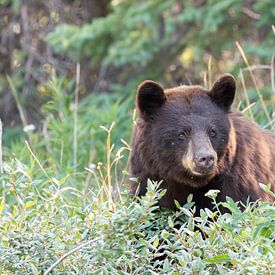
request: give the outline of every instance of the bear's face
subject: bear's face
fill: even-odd
[[[160,85],[151,81],[145,81],[139,86],[137,98],[137,105],[142,123],[144,138],[147,150],[145,158],[153,165],[152,170],[158,171],[158,175],[163,176],[163,179],[180,182],[195,187],[202,187],[212,178],[219,173],[222,168],[222,159],[225,154],[229,139],[230,125],[228,116],[228,112],[233,101],[235,92],[235,81],[233,77],[229,75],[225,75],[216,81],[210,93],[198,86],[180,87],[164,91]]]

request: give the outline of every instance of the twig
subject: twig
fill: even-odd
[[[48,130],[49,117],[46,117],[46,118],[43,123],[42,129],[42,133],[46,142],[45,141],[46,146],[45,144],[47,152],[49,152],[53,154],[50,144],[50,137],[48,133],[48,132],[47,128]]]
[[[270,66],[268,65],[255,65],[247,67],[246,67],[241,70],[245,71],[249,71],[258,70],[265,69],[270,70]]]
[[[99,91],[100,85],[101,80],[104,79],[105,76],[107,71],[107,65],[103,64],[104,65],[101,65],[98,75],[98,77],[93,89],[93,93],[97,93]]]
[[[263,127],[265,129],[269,127],[269,126],[273,129],[275,125],[275,119],[272,120],[272,121],[267,124]]]
[[[26,145],[32,156],[35,160],[42,171],[45,175],[51,182],[54,186],[55,185],[54,181],[51,179],[46,171],[43,167],[39,160],[38,159],[33,152],[28,142],[26,141],[25,140]]]
[[[28,7],[26,4],[22,4],[21,7],[21,17],[23,36],[23,48],[25,49],[30,47],[29,25],[28,22]],[[25,67],[25,75],[24,79],[27,84],[32,74],[33,55],[29,54],[28,57]]]
[[[81,64],[77,63],[76,72],[76,81],[75,92],[74,111],[74,124],[73,143],[73,155],[74,171],[76,174],[77,160],[77,141],[78,143],[77,134],[78,130],[77,126],[78,120],[78,109],[79,93],[80,75],[80,65]]]
[[[240,71],[241,82],[243,87],[243,89],[245,96],[246,102],[248,107],[250,106],[252,107],[255,105],[251,106],[251,105],[248,95],[247,89],[245,83],[242,68]],[[252,118],[254,122],[255,121],[254,114],[253,116],[252,108],[248,108],[250,116],[251,120]]]
[[[26,127],[28,125],[27,118],[25,112],[25,111],[22,106],[20,102],[18,94],[13,82],[9,76],[7,75],[6,77],[8,81],[10,87],[16,103],[19,113],[23,126],[24,127]]]
[[[267,107],[264,101],[256,80],[252,71],[253,70],[249,70],[249,73],[255,87],[260,101],[266,116],[269,122],[271,122],[271,118],[267,109]],[[251,68],[243,50],[239,42],[236,42],[236,45],[241,54],[242,57],[244,61],[247,66],[247,68]]]
[[[113,149],[113,145],[111,145],[111,132],[115,124],[115,122],[113,122],[110,127],[109,129],[108,129],[103,126],[99,126],[106,131],[107,131],[106,153],[106,174],[107,172],[106,178],[105,178],[101,176],[103,184],[107,186],[106,187],[107,193],[106,194],[108,199],[109,207],[110,209],[114,210],[115,205],[114,204],[112,196],[112,191],[111,172],[111,153]],[[98,171],[101,173],[101,170]],[[107,184],[106,182],[107,179]]]
[[[2,162],[3,158],[2,157],[2,121],[0,118],[0,171],[1,175],[3,171]]]
[[[260,14],[253,11],[252,10],[245,7],[244,7],[240,10],[249,17],[255,20],[260,20],[261,16]]]
[[[275,74],[274,76],[275,68],[275,55],[274,52],[272,57],[270,69],[271,69],[271,90],[275,95]]]
[[[254,107],[256,103],[254,102],[252,103],[242,110],[241,112],[244,113],[249,110],[249,111]],[[252,117],[253,119],[253,116]]]
[[[207,87],[207,72],[203,72],[203,78],[204,86]]]
[[[86,242],[79,245],[67,253],[65,254],[52,265],[48,268],[44,274],[45,275],[49,274],[51,271],[65,259],[72,254],[78,250],[79,250],[84,247],[92,243],[96,242],[104,237],[98,237],[98,238],[90,240]]]
[[[3,175],[3,157],[2,142],[2,137],[3,131],[2,122],[0,118],[0,171],[2,178],[3,195],[3,198],[1,199],[5,200],[5,181]]]
[[[211,89],[212,85],[212,71],[211,73],[212,69],[212,56],[210,56],[208,60],[208,89]]]

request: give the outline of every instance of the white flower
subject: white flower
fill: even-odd
[[[24,133],[25,132],[34,131],[36,129],[34,125],[32,124],[30,124],[26,126],[23,128]]]

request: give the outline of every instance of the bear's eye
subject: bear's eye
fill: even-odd
[[[213,129],[211,129],[209,135],[211,136],[209,137],[213,137],[212,138],[216,136],[216,131]]]
[[[179,132],[178,138],[181,140],[183,140],[187,138],[188,137],[188,133],[186,132],[181,132],[180,134]]]
[[[178,137],[180,140],[184,140],[185,138],[185,137],[184,133],[180,133],[178,136]]]

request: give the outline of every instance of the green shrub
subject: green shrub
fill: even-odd
[[[275,208],[269,204],[260,202],[248,204],[245,211],[241,212],[230,198],[222,205],[229,209],[232,214],[217,215],[217,211],[213,212],[207,209],[201,212],[200,217],[194,217],[194,207],[190,196],[187,204],[174,213],[169,211],[161,211],[155,206],[157,199],[163,195],[165,191],[157,191],[156,184],[149,182],[147,195],[137,201],[130,201],[127,195],[122,192],[123,199],[116,202],[100,200],[101,195],[96,193],[80,191],[73,188],[64,187],[55,180],[55,188],[44,182],[29,182],[29,186],[23,191],[16,188],[25,183],[28,178],[27,168],[18,162],[5,166],[4,171],[6,178],[13,176],[16,182],[13,190],[9,185],[17,203],[7,204],[3,201],[1,205],[1,215],[0,230],[1,234],[0,253],[0,271],[5,274],[41,274],[48,269],[53,270],[53,274],[71,273],[76,274],[155,274],[216,273],[222,274],[229,273],[245,274],[250,273],[274,273],[274,232]],[[70,251],[68,256],[54,268],[50,268],[57,260]],[[35,186],[39,184],[45,186],[38,192]],[[80,245],[83,247],[73,252],[73,249]],[[164,256],[164,260],[158,260]],[[76,203],[74,197],[78,198]]]
[[[45,119],[42,131],[35,130],[24,133],[27,143],[22,139],[11,140],[4,150],[4,162],[1,175],[0,220],[0,274],[43,274],[48,271],[57,274],[195,274],[203,273],[210,274],[245,274],[264,273],[271,274],[275,272],[274,259],[274,233],[275,207],[265,202],[248,203],[243,213],[229,197],[223,206],[229,209],[229,214],[219,215],[218,211],[202,210],[199,217],[194,217],[195,209],[190,195],[186,205],[173,212],[159,208],[156,204],[157,200],[166,191],[157,189],[157,183],[148,182],[149,190],[144,198],[134,200],[130,200],[124,181],[126,174],[131,129],[134,119],[132,114],[134,94],[129,97],[120,89],[114,94],[94,94],[81,101],[77,109],[77,121],[74,100],[73,83],[64,79],[56,79],[44,87],[50,100],[44,105]],[[252,114],[264,125],[269,124],[270,128],[274,127],[274,121],[270,123],[264,111],[256,114],[254,108]],[[262,102],[258,103],[257,90],[250,100],[256,100],[257,108],[263,110]],[[249,100],[240,105],[249,115]],[[265,101],[268,112],[272,112],[272,104]],[[215,190],[208,194],[215,201]],[[12,136],[4,129],[6,139]]]

